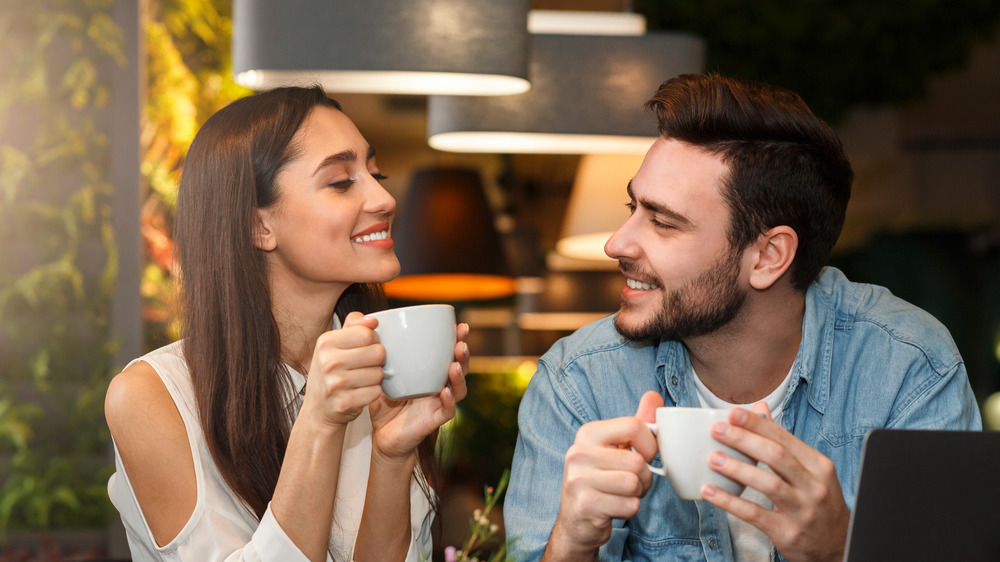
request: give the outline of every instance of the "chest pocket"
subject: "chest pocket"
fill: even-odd
[[[622,531],[628,532],[624,547],[623,558],[635,561],[659,560],[704,562],[706,558],[699,534],[699,514],[695,502],[681,500],[675,495],[666,479],[654,476],[654,484],[643,500],[639,513],[626,523],[626,527]]]
[[[653,542],[645,540],[632,534],[627,542],[623,559],[639,562],[665,561],[680,562],[705,562],[705,557],[700,540],[682,539],[672,539]]]

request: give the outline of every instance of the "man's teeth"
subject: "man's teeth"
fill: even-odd
[[[383,240],[389,238],[388,231],[381,231],[375,233],[369,234],[355,238],[353,242],[359,243],[363,242],[367,242],[375,240]]]
[[[650,290],[658,288],[658,286],[653,284],[644,283],[636,280],[630,279],[626,279],[627,286],[632,289],[637,290]]]

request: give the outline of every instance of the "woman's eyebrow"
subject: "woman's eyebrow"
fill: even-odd
[[[317,175],[325,167],[339,163],[357,161],[357,153],[352,149],[348,149],[326,157],[315,170],[312,175],[313,176]],[[373,150],[369,148],[369,154],[373,154]]]

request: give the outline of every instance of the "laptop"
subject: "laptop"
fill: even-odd
[[[865,441],[855,508],[852,513],[845,562],[926,561],[1000,562],[1000,432],[878,429],[870,432]]]

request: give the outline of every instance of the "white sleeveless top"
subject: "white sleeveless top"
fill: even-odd
[[[186,429],[194,463],[197,485],[197,500],[193,513],[179,534],[166,546],[158,547],[140,508],[116,447],[115,452],[116,473],[109,478],[108,489],[110,499],[121,515],[134,561],[263,562],[309,561],[281,529],[269,507],[259,522],[226,484],[213,461],[200,425],[188,368],[179,341],[161,348],[131,362],[145,361],[157,372],[178,409]],[[372,428],[367,408],[347,426],[330,539],[330,550],[337,561],[351,560],[363,510],[370,466]],[[434,515],[417,479],[412,478],[410,495],[411,515],[411,542],[405,561],[429,560],[431,551],[431,525]],[[288,399],[296,416],[302,402],[300,391],[305,387],[305,376],[289,368],[292,378]]]

